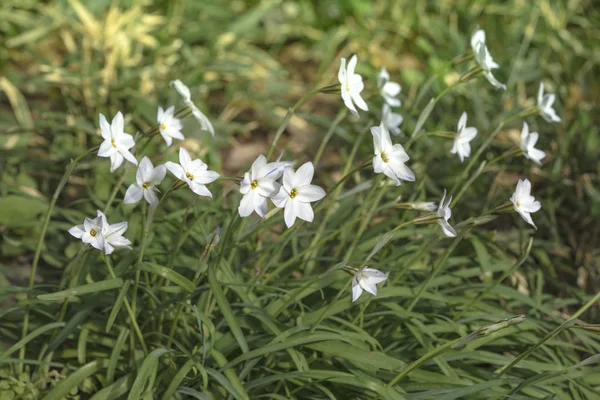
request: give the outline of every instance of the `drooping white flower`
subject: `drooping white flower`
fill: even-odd
[[[527,178],[523,181],[519,179],[516,190],[510,199],[514,206],[515,211],[528,223],[537,229],[537,228],[532,219],[530,213],[534,213],[541,209],[541,205],[531,194],[531,183]]]
[[[124,119],[122,113],[118,112],[113,119],[110,126],[104,114],[99,114],[99,119],[102,137],[104,141],[100,146],[98,152],[98,156],[103,157],[110,157],[111,163],[111,172],[117,169],[125,159],[136,165],[138,164],[136,159],[129,149],[135,145],[135,141],[131,135],[124,132]]]
[[[105,242],[104,249],[106,255],[110,254],[117,248],[126,248],[131,249],[131,241],[128,239],[122,236],[128,227],[128,223],[124,221],[119,223],[110,225],[104,213],[97,209],[97,220],[99,217],[102,221],[102,234],[104,237]]]
[[[174,176],[183,181],[185,181],[193,192],[201,196],[207,196],[212,198],[212,194],[205,185],[214,181],[220,176],[217,172],[208,170],[207,164],[206,164],[199,159],[192,160],[189,154],[184,148],[180,148],[179,156],[180,164],[178,164],[171,162],[167,162],[165,166]]]
[[[545,152],[534,147],[540,135],[536,132],[529,132],[528,124],[525,121],[521,133],[521,140],[520,147],[523,153],[526,158],[531,160],[541,166],[541,160],[546,157]]]
[[[274,197],[279,192],[281,185],[275,181],[282,176],[285,168],[291,166],[292,162],[277,162],[267,163],[265,156],[261,154],[253,163],[250,172],[246,172],[240,186],[240,191],[243,195],[238,210],[241,217],[248,217],[254,210],[260,217],[264,217],[268,208],[267,199]]]
[[[439,218],[438,222],[441,227],[444,234],[449,237],[455,237],[457,234],[453,227],[449,223],[448,221],[452,215],[451,210],[449,207],[452,201],[452,195],[445,204],[444,202],[446,195],[446,190],[444,190],[444,193],[437,210],[437,214]]]
[[[478,29],[473,34],[471,38],[471,45],[476,61],[483,70],[486,78],[496,88],[506,89],[506,86],[498,81],[493,75],[492,70],[500,67],[493,59],[485,43],[485,33],[482,29]]]
[[[175,108],[173,105],[166,110],[164,110],[159,106],[158,110],[157,119],[159,127],[159,131],[168,146],[172,145],[173,138],[181,140],[184,140],[185,138],[181,132],[182,127],[183,129],[183,124],[181,120],[174,117]]]
[[[379,87],[381,96],[384,98],[385,103],[392,107],[401,107],[401,101],[397,97],[401,91],[401,85],[395,82],[390,81],[390,76],[388,72],[383,66],[378,77],[378,87]]]
[[[299,167],[295,173],[291,167],[284,168],[283,177],[283,182],[276,196],[272,198],[273,203],[280,208],[284,208],[284,219],[287,227],[290,228],[294,223],[297,217],[311,223],[314,218],[314,213],[310,203],[320,200],[326,195],[325,191],[320,187],[311,183],[314,173],[314,168],[312,162],[307,162]]]
[[[373,159],[374,173],[383,173],[394,181],[398,187],[403,181],[401,180],[413,182],[415,179],[414,173],[404,164],[409,158],[402,145],[398,144],[392,145],[391,139],[388,131],[384,123],[381,123],[379,127],[371,127],[371,132],[373,136],[375,152]]]
[[[548,122],[560,122],[561,118],[557,115],[555,110],[552,107],[556,97],[554,93],[544,95],[544,86],[543,82],[540,82],[537,99],[537,103],[539,110],[541,116]]]
[[[95,219],[85,218],[83,224],[75,226],[69,229],[69,233],[76,238],[81,239],[83,243],[89,244],[93,247],[99,250],[103,250],[105,247],[105,239],[103,233],[103,221],[100,215]]]
[[[384,102],[382,110],[382,122],[386,127],[390,133],[396,136],[402,134],[402,132],[399,126],[403,121],[403,115],[393,112],[390,106]]]
[[[361,92],[364,88],[364,84],[361,76],[355,73],[355,69],[357,62],[357,57],[355,54],[350,60],[346,70],[346,59],[342,57],[340,67],[338,73],[338,78],[341,85],[341,96],[346,106],[355,116],[359,116],[354,104],[364,111],[368,111],[368,107],[366,103],[360,95]]]
[[[370,293],[374,296],[376,296],[378,291],[377,284],[382,282],[386,280],[387,278],[386,274],[376,269],[366,267],[363,268],[355,274],[352,280],[352,302],[356,301],[360,296],[364,290]]]
[[[184,84],[178,79],[170,82],[170,83],[184,99],[184,101],[191,110],[194,117],[201,125],[202,129],[208,131],[212,136],[216,135],[214,129],[211,123],[208,119],[196,106],[191,100],[191,93],[188,87]]]
[[[162,165],[155,168],[148,157],[144,157],[139,164],[136,176],[136,182],[130,185],[126,192],[124,199],[124,204],[131,204],[136,203],[144,197],[147,202],[152,205],[155,205],[159,202],[155,192],[159,192],[157,187],[165,177],[166,173],[166,167]]]
[[[474,139],[477,134],[477,129],[473,127],[466,127],[467,119],[467,113],[463,112],[459,120],[458,125],[458,130],[456,135],[454,139],[454,143],[452,148],[450,152],[455,155],[457,152],[462,163],[465,158],[470,156],[471,150],[469,142]]]

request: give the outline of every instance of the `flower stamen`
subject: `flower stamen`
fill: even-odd
[[[256,189],[258,187],[258,183],[257,180],[253,180],[251,183],[251,185],[250,185],[252,189]]]
[[[193,181],[194,180],[194,176],[188,172],[186,172],[185,175],[188,179]]]
[[[381,152],[381,159],[386,163],[390,162],[389,161],[389,157],[385,152]]]
[[[90,235],[93,237],[95,237],[97,234],[96,230],[92,229],[91,231],[90,229]]]
[[[151,186],[151,183],[149,182],[144,182],[142,186],[145,190],[146,189]]]
[[[162,123],[160,126],[160,127],[162,130],[166,130],[167,128],[166,124]]]
[[[297,195],[298,194],[296,189],[295,188],[290,191],[289,196],[290,198],[294,199]]]
[[[112,140],[111,138],[111,143],[114,148],[117,148],[116,142],[114,138]]]

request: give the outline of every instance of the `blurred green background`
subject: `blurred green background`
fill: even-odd
[[[356,161],[372,158],[372,145],[367,128],[379,124],[381,104],[376,83],[381,66],[402,86],[403,132],[411,133],[425,104],[469,69],[468,64],[450,68],[447,62],[470,50],[470,35],[478,26],[486,30],[488,48],[500,67],[494,74],[509,90],[498,93],[483,78],[460,86],[442,98],[423,128],[427,131],[454,131],[461,112],[468,111],[469,125],[479,128],[479,135],[471,144],[475,151],[504,117],[534,105],[540,80],[557,98],[555,107],[563,122],[551,125],[539,117],[527,118],[531,130],[541,133],[538,147],[548,154],[540,168],[522,157],[508,159],[482,174],[453,211],[453,222],[463,221],[508,200],[518,178],[530,178],[534,194],[544,208],[533,216],[538,227],[530,260],[504,283],[524,297],[509,301],[501,293],[488,301],[490,315],[505,305],[515,313],[548,306],[555,318],[569,315],[599,289],[600,261],[600,9],[594,0],[424,1],[236,1],[186,0],[160,1],[2,0],[0,14],[0,287],[27,282],[44,212],[69,160],[100,143],[98,113],[111,117],[120,109],[126,116],[126,132],[144,131],[156,124],[156,106],[183,105],[168,81],[179,78],[192,89],[192,97],[213,123],[217,133],[214,140],[193,121],[186,121],[184,146],[225,176],[241,176],[258,154],[266,152],[289,107],[311,89],[336,83],[340,58],[358,54],[358,71],[365,81],[364,97],[372,109],[358,120],[348,116],[337,126],[317,168],[317,183],[330,188],[342,177],[343,166],[360,137]],[[65,264],[81,247],[65,230],[106,203],[121,175],[110,175],[107,159],[91,157],[69,179],[49,228],[36,283],[53,285],[60,279]],[[344,105],[337,94],[321,94],[311,97],[294,115],[276,150],[299,164],[312,158]],[[465,166],[449,153],[451,141],[423,136],[411,149],[409,166],[417,173],[417,183],[403,188],[404,200],[438,201],[444,188],[450,189]],[[518,216],[504,216],[479,229],[470,246],[461,246],[452,265],[481,264],[481,281],[489,283],[497,269],[485,269],[491,260],[509,265],[520,253],[526,234]],[[386,335],[391,352],[407,333],[412,339],[400,353],[410,362],[418,358],[420,345],[431,350],[428,334],[413,328]],[[518,144],[522,120],[505,126],[484,156],[489,161]],[[585,350],[569,348],[569,355],[548,351],[546,364],[570,365],[599,346],[592,341]],[[588,383],[558,382],[553,393],[582,399],[594,392]],[[553,328],[542,314],[538,323],[545,328],[522,342],[502,342],[492,351],[502,354],[502,346],[530,347]],[[160,159],[176,160],[178,147],[153,141],[146,150]],[[18,319],[0,328],[9,345],[18,339]],[[434,306],[417,311],[431,322],[446,314]],[[340,255],[335,242],[320,250],[322,259],[334,264],[330,254]],[[588,323],[600,323],[600,308],[595,304],[584,315]],[[470,364],[456,375],[490,379]],[[368,235],[358,254],[368,255],[378,235]],[[403,214],[388,213],[384,224],[392,227],[401,221]],[[353,177],[345,187],[349,188],[371,177],[371,171]],[[419,376],[408,390],[418,394],[425,377]],[[437,364],[451,383],[454,378],[444,361]],[[221,191],[234,199],[237,189],[233,183]],[[528,369],[542,373],[555,370],[528,363]],[[4,290],[0,302],[7,307],[15,302]],[[134,237],[140,219],[132,215],[130,232]],[[347,245],[354,225],[339,240]],[[236,200],[223,200],[226,207],[236,207]],[[461,281],[454,275],[447,283]],[[404,144],[408,137],[393,139]],[[125,182],[133,180],[132,169]]]

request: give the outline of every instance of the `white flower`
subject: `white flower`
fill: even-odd
[[[414,173],[404,164],[409,158],[402,145],[398,144],[392,145],[391,139],[388,131],[384,123],[381,123],[379,127],[371,127],[371,132],[373,136],[375,152],[373,159],[374,173],[383,173],[394,181],[397,186],[401,185],[402,180],[413,182],[415,179]]]
[[[393,112],[390,106],[384,102],[382,110],[382,122],[391,133],[396,136],[402,134],[402,132],[399,126],[403,121],[403,115]]]
[[[100,215],[96,219],[85,218],[84,223],[70,228],[68,232],[75,237],[82,240],[83,243],[89,244],[93,247],[99,250],[103,250],[105,246],[105,239],[102,232],[103,228],[103,221]]]
[[[555,100],[555,94],[548,94],[544,95],[544,85],[541,81],[538,92],[537,102],[540,114],[547,122],[560,122],[561,118],[557,115],[555,110],[552,107]]]
[[[110,157],[111,163],[111,172],[117,169],[125,159],[136,165],[138,164],[136,159],[129,149],[135,145],[135,141],[131,135],[124,132],[124,121],[122,113],[118,112],[110,125],[103,114],[99,114],[99,119],[102,137],[104,138],[104,142],[100,146],[98,152],[98,156],[103,157]]]
[[[191,110],[194,117],[201,125],[202,129],[208,131],[212,136],[216,135],[214,129],[211,123],[208,119],[196,106],[191,100],[191,94],[189,88],[178,79],[170,82],[170,83],[184,99],[184,101]]]
[[[361,76],[354,73],[357,62],[357,57],[355,54],[350,60],[346,70],[346,59],[342,57],[340,68],[338,74],[338,78],[341,85],[341,96],[346,106],[355,116],[359,116],[354,104],[364,111],[368,111],[368,106],[359,94],[365,88]]]
[[[546,156],[543,151],[535,148],[534,147],[540,135],[536,132],[529,132],[528,124],[525,121],[521,133],[521,140],[520,147],[523,153],[526,158],[531,160],[541,166],[541,160]]]
[[[527,178],[523,181],[519,179],[515,193],[511,196],[510,201],[513,203],[515,211],[520,214],[525,221],[537,229],[537,228],[532,219],[530,213],[534,213],[541,209],[541,205],[531,194],[531,183]]]
[[[205,185],[214,181],[220,176],[217,172],[208,170],[207,165],[199,159],[192,160],[189,154],[184,148],[180,148],[179,156],[180,164],[169,162],[165,164],[166,168],[177,178],[187,183],[193,192],[201,196],[207,196],[212,198],[211,192],[207,189]]]
[[[159,131],[168,146],[172,145],[173,138],[177,139],[184,140],[185,138],[181,132],[182,127],[183,129],[183,124],[180,119],[174,118],[174,113],[175,109],[173,105],[166,110],[164,110],[159,105],[157,119],[159,127]]]
[[[498,81],[494,76],[491,71],[500,67],[493,59],[485,43],[485,32],[481,29],[476,30],[471,37],[471,45],[476,61],[483,70],[486,77],[493,86],[497,88],[506,89],[506,86]]]
[[[131,204],[136,203],[144,197],[147,202],[152,205],[155,205],[159,202],[155,192],[159,192],[157,187],[165,177],[166,173],[166,167],[162,165],[155,168],[148,157],[144,157],[139,164],[136,176],[136,182],[130,185],[126,192],[124,199],[124,204]]]
[[[470,156],[471,150],[469,142],[474,139],[477,134],[477,129],[473,127],[466,127],[467,119],[467,113],[464,111],[459,120],[458,125],[458,129],[457,134],[454,139],[454,143],[452,148],[450,152],[455,155],[457,152],[462,163],[465,158]]]
[[[240,192],[244,195],[237,210],[241,217],[248,217],[254,210],[260,217],[264,217],[267,211],[267,199],[275,196],[279,192],[281,185],[275,181],[282,176],[285,168],[291,166],[291,162],[279,162],[267,163],[265,156],[261,154],[252,165],[250,172],[246,172],[240,186]]]
[[[116,224],[110,225],[107,220],[106,216],[99,210],[97,210],[97,220],[99,217],[102,221],[102,234],[105,240],[104,250],[106,255],[112,254],[115,248],[126,248],[131,249],[131,241],[121,235],[128,229],[128,222],[121,222]]]
[[[356,301],[360,296],[364,290],[365,290],[375,296],[377,295],[377,284],[382,282],[386,280],[387,278],[386,274],[376,269],[365,267],[357,272],[354,276],[352,280],[352,302]]]
[[[311,184],[314,173],[314,168],[312,162],[308,162],[299,167],[295,173],[291,167],[285,168],[283,175],[283,183],[278,193],[272,200],[275,205],[280,208],[285,208],[284,213],[284,218],[287,228],[291,227],[294,223],[297,217],[308,222],[312,222],[314,217],[314,213],[310,204],[323,198],[327,194],[321,187]]]
[[[445,204],[444,202],[446,195],[446,190],[444,190],[444,193],[437,210],[437,214],[439,218],[438,222],[442,229],[444,234],[449,237],[455,237],[457,234],[453,227],[448,223],[448,221],[452,214],[449,206],[452,201],[452,195],[449,199]]]
[[[401,91],[401,85],[395,82],[390,82],[390,75],[383,66],[378,77],[378,87],[379,87],[381,96],[383,97],[386,104],[393,107],[401,107],[401,101],[397,97]]]

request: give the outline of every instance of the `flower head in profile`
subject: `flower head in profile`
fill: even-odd
[[[387,279],[386,274],[376,269],[365,267],[358,271],[357,271],[352,280],[352,302],[355,302],[361,295],[364,290],[376,297],[378,290],[377,285]]]
[[[474,139],[477,134],[477,129],[473,127],[466,127],[467,119],[467,113],[464,111],[459,120],[458,125],[458,130],[456,135],[454,139],[454,143],[452,148],[450,152],[455,155],[457,152],[459,157],[462,163],[465,158],[469,157],[470,153],[471,153],[470,142]]]
[[[520,147],[523,152],[524,156],[539,165],[541,165],[541,160],[547,155],[541,150],[537,149],[534,147],[540,135],[536,132],[529,132],[528,124],[525,121],[521,133],[521,138]]]
[[[284,168],[283,177],[283,182],[276,196],[272,198],[273,203],[280,208],[284,208],[284,219],[287,227],[290,228],[294,223],[297,217],[311,223],[314,218],[314,213],[310,203],[320,200],[327,194],[321,187],[311,184],[314,173],[314,168],[312,162],[307,162],[298,168],[295,173],[291,167]]]
[[[215,135],[215,131],[211,123],[208,119],[197,107],[191,100],[191,93],[189,88],[178,79],[170,82],[170,83],[177,91],[183,98],[186,105],[190,108],[195,119],[201,124],[202,130],[206,130],[213,136]]]
[[[169,147],[172,143],[173,139],[185,140],[185,138],[181,132],[182,127],[183,129],[183,124],[181,120],[174,117],[175,110],[174,106],[169,107],[167,110],[163,110],[159,105],[157,119],[159,127],[159,132]]]
[[[375,155],[373,158],[374,173],[383,173],[394,181],[397,186],[401,185],[402,180],[412,182],[416,179],[413,173],[404,163],[410,159],[402,145],[398,144],[393,145],[388,131],[384,123],[381,123],[379,127],[371,127],[371,132],[373,136]]]
[[[528,223],[537,229],[537,228],[532,219],[530,214],[536,212],[541,209],[541,205],[531,194],[531,183],[527,178],[523,181],[519,179],[516,190],[510,199],[514,206],[515,211]]]
[[[105,239],[103,233],[103,219],[99,214],[98,217],[93,219],[85,218],[83,224],[75,226],[69,229],[69,233],[76,238],[81,239],[83,243],[88,244],[99,250],[103,250],[105,247]]]
[[[212,198],[212,194],[205,185],[218,179],[220,175],[217,172],[208,170],[207,164],[206,164],[199,159],[192,160],[186,149],[180,148],[179,156],[180,164],[178,164],[171,162],[167,162],[165,166],[174,176],[183,181],[185,181],[193,192],[200,196],[206,196]]]
[[[445,204],[444,202],[446,197],[446,190],[444,190],[444,193],[437,210],[437,216],[439,217],[438,222],[441,227],[444,234],[449,237],[455,237],[457,234],[453,227],[449,223],[448,221],[452,215],[451,210],[449,207],[452,201],[452,195]]]
[[[110,125],[103,114],[99,114],[99,118],[101,133],[104,141],[100,146],[98,152],[98,156],[103,157],[110,157],[111,163],[111,172],[117,169],[125,159],[136,165],[138,164],[136,158],[129,150],[135,145],[135,141],[131,135],[124,132],[124,119],[122,113],[118,112]]]
[[[401,91],[401,85],[395,82],[390,81],[390,76],[388,72],[383,66],[378,77],[378,87],[379,87],[381,96],[384,98],[385,103],[392,107],[401,107],[401,101],[397,97]]]
[[[397,136],[403,134],[399,126],[403,123],[403,116],[398,113],[394,113],[391,108],[387,103],[384,103],[382,110],[382,122],[391,134]]]
[[[248,217],[254,210],[260,217],[264,217],[268,209],[267,199],[274,197],[279,191],[281,186],[277,181],[283,174],[285,168],[291,166],[291,162],[277,162],[267,163],[265,156],[261,154],[253,163],[250,171],[245,173],[244,177],[240,185],[240,191],[243,195],[242,199],[238,208],[238,211],[241,217]]]
[[[155,205],[159,202],[155,192],[159,191],[157,187],[165,177],[166,173],[166,167],[162,165],[155,168],[148,157],[144,157],[139,164],[136,176],[136,182],[130,185],[126,192],[124,199],[124,204],[131,204],[139,202],[143,198],[151,205]]]
[[[486,78],[494,87],[506,90],[506,86],[498,81],[493,75],[492,70],[500,67],[493,59],[485,43],[486,38],[484,30],[478,29],[473,34],[471,38],[471,45],[476,61],[483,71]]]
[[[539,88],[537,98],[537,103],[540,114],[547,122],[560,122],[561,118],[557,115],[555,110],[552,107],[556,97],[554,93],[546,94],[544,96],[544,85],[541,81]]]
[[[104,249],[106,255],[110,254],[117,248],[126,248],[131,249],[131,241],[123,236],[128,227],[128,222],[122,222],[110,225],[104,213],[97,209],[97,220],[99,217],[102,221],[102,234],[104,237],[105,242]]]
[[[358,112],[355,107],[355,105],[364,111],[368,111],[368,106],[362,98],[360,94],[364,88],[364,84],[361,76],[355,73],[355,69],[357,62],[357,57],[355,54],[350,60],[346,69],[346,59],[342,58],[338,74],[338,78],[341,85],[341,96],[346,106],[354,115],[358,117]]]

